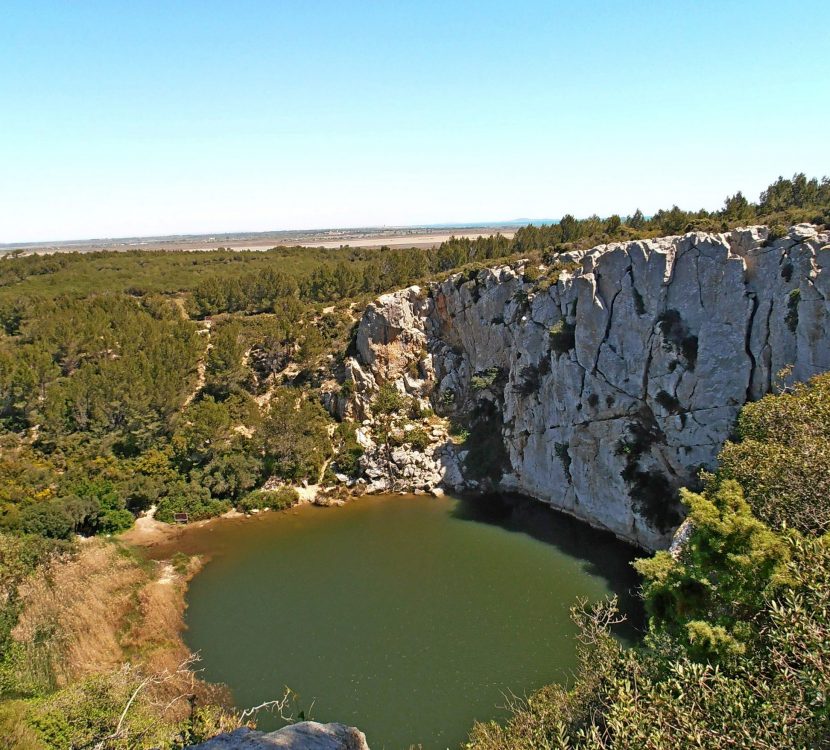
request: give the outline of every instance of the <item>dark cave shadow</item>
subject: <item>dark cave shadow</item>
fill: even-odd
[[[554,546],[563,553],[581,561],[587,572],[604,580],[618,600],[619,611],[625,616],[625,622],[614,627],[614,634],[626,641],[633,642],[640,639],[644,631],[646,619],[640,589],[641,581],[631,563],[637,558],[647,556],[646,552],[618,539],[610,532],[599,530],[537,500],[516,494],[500,493],[477,496],[461,496],[451,516],[459,520],[496,526],[507,531],[526,534],[535,539]]]

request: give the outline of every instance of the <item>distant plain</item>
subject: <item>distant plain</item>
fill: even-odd
[[[487,224],[462,224],[451,226],[338,228],[311,230],[291,230],[267,232],[240,232],[188,235],[136,237],[0,244],[0,256],[14,252],[25,254],[48,254],[58,252],[86,252],[152,250],[157,251],[208,251],[223,248],[239,251],[256,251],[279,247],[318,247],[336,249],[343,246],[358,247],[407,247],[430,248],[441,244],[452,236],[472,238],[500,233],[508,238],[512,238],[517,227],[527,222]]]

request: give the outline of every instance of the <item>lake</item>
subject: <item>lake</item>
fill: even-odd
[[[404,748],[420,743],[425,749],[458,747],[474,721],[505,717],[506,695],[522,695],[549,682],[567,680],[576,667],[574,633],[568,610],[579,596],[594,600],[616,593],[635,623],[641,618],[636,592],[637,579],[630,565],[635,549],[534,501],[390,496],[361,498],[340,508],[303,507],[248,519],[221,521],[187,533],[179,543],[187,552],[208,552],[211,562],[190,582],[185,643],[203,656],[204,679],[227,684],[240,708],[281,696],[285,685],[295,691],[307,718],[352,724],[364,731],[373,750]],[[259,729],[270,730],[281,726],[278,716],[260,715]],[[631,627],[621,637],[633,636]]]

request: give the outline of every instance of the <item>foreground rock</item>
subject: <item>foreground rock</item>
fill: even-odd
[[[347,395],[331,399],[337,411],[363,421],[367,447],[362,466],[371,490],[442,487],[511,490],[527,494],[648,549],[666,547],[682,517],[676,488],[694,483],[700,468],[711,468],[742,404],[774,389],[830,369],[830,233],[800,224],[781,237],[770,241],[767,227],[753,227],[715,236],[704,233],[608,245],[566,254],[538,280],[523,263],[452,276],[426,290],[415,287],[381,297],[366,310],[357,333],[358,356],[346,362]],[[399,392],[467,425],[469,436],[457,449],[441,435],[426,450],[389,452],[372,447],[372,400],[381,383],[392,382]]]
[[[191,747],[190,750],[272,750],[276,749],[289,750],[369,750],[364,734],[356,728],[337,723],[321,724],[310,720],[285,727],[272,733],[264,733],[244,728],[215,737],[204,743]]]

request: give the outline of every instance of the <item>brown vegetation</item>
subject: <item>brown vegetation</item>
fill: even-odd
[[[124,659],[124,649],[120,642],[120,634],[133,607],[138,590],[148,582],[149,574],[115,546],[98,540],[89,540],[72,559],[56,559],[39,569],[20,589],[23,610],[13,633],[14,639],[24,646],[27,656],[25,662],[42,670],[37,677],[51,686],[62,687],[84,676],[113,668]]]
[[[130,547],[93,538],[84,542],[76,553],[59,557],[40,567],[20,588],[22,611],[12,635],[21,650],[14,662],[16,684],[27,686],[34,694],[58,691],[45,705],[47,710],[66,713],[71,702],[87,700],[91,684],[116,705],[126,706],[132,695],[141,716],[154,717],[167,726],[198,719],[206,706],[213,712],[213,720],[230,727],[237,722],[231,713],[216,712],[214,707],[230,705],[226,688],[202,682],[194,668],[195,662],[181,638],[187,581],[200,569],[199,559],[182,557],[171,562],[150,562],[138,557]],[[0,740],[13,742],[12,747],[43,747],[31,742],[30,719],[18,703],[18,715],[6,711],[0,719]]]

